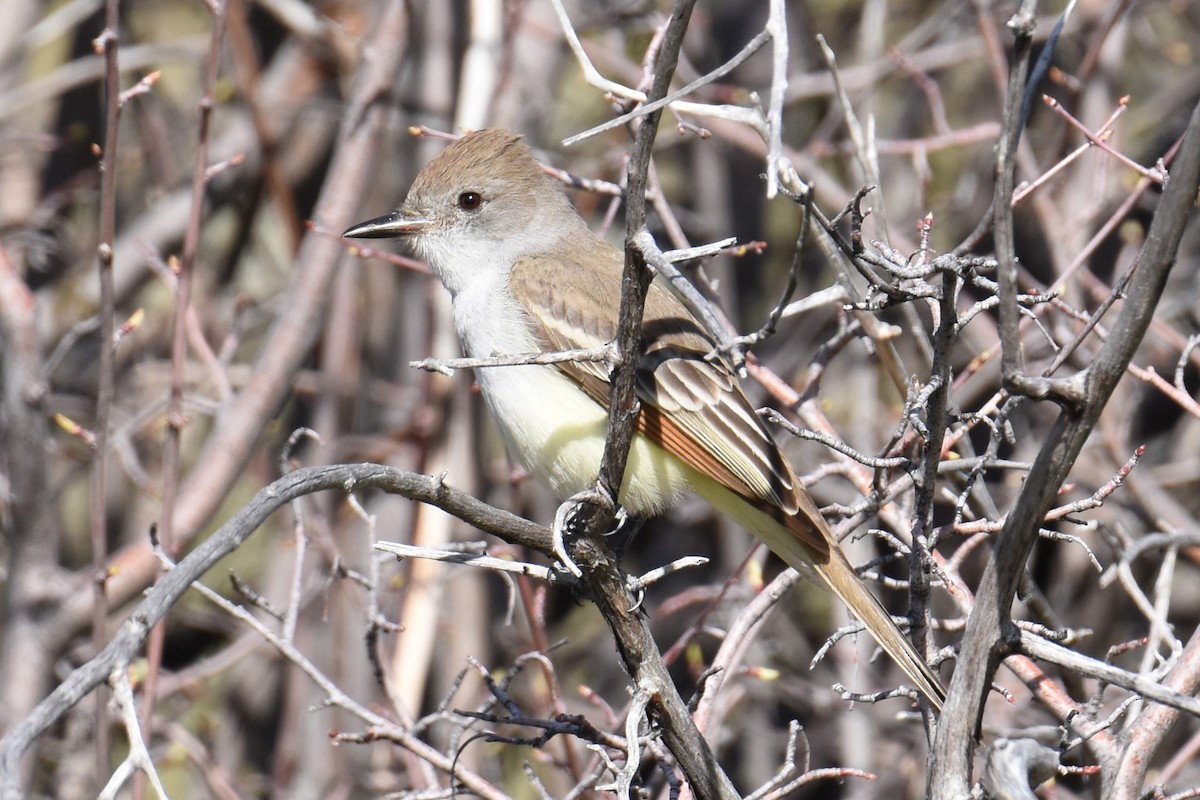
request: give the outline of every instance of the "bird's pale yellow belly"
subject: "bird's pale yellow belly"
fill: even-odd
[[[557,369],[549,366],[491,367],[477,372],[477,381],[510,452],[533,474],[546,482],[559,496],[565,498],[592,485],[598,475],[607,429],[607,412]],[[620,504],[636,515],[650,515],[670,505],[679,493],[691,488],[694,471],[645,437],[637,434],[633,440],[620,495]]]

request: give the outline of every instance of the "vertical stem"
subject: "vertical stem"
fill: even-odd
[[[588,523],[589,538],[583,544],[597,544],[597,551],[586,559],[597,568],[584,570],[595,602],[613,631],[623,662],[638,688],[651,692],[648,714],[657,721],[664,742],[686,776],[691,793],[702,800],[730,800],[738,795],[695,726],[690,712],[674,688],[658,648],[599,535],[611,525],[611,513],[593,514]],[[609,429],[598,481],[617,500],[639,408],[634,392],[637,362],[641,351],[641,323],[646,293],[651,279],[638,238],[646,232],[646,191],[650,161],[660,110],[644,115],[636,132],[634,152],[628,168],[626,255],[622,284],[617,336],[618,362],[610,391]],[[654,71],[653,86],[647,97],[648,104],[666,96],[695,0],[676,0]]]
[[[646,294],[651,278],[642,253],[633,242],[646,226],[646,191],[651,156],[661,113],[659,109],[645,115],[638,126],[633,154],[627,169],[625,269],[623,273],[617,335],[618,364],[615,369],[610,394],[609,430],[600,473],[600,483],[609,490],[614,499],[618,498],[639,407],[634,394],[637,361],[641,350],[641,324]],[[695,0],[677,0],[666,28],[666,34],[656,63],[652,88],[646,97],[648,104],[665,97],[669,89]]]
[[[187,325],[194,268],[202,224],[204,195],[207,185],[208,153],[215,86],[219,71],[227,2],[214,4],[214,20],[199,111],[198,138],[195,157],[190,210],[177,277],[171,347],[171,375],[163,458],[163,500],[159,526],[160,543],[166,552],[172,552],[174,545],[174,518],[179,485],[181,431],[186,423],[183,404],[187,350]],[[139,717],[141,734],[149,740],[165,637],[165,625],[161,621],[152,629],[147,646],[147,672]],[[134,783],[134,799],[140,800],[145,790],[144,774],[139,773]]]
[[[1020,318],[1017,306],[1017,272],[1012,202],[1017,154],[1022,125],[1020,109],[1025,87],[1035,22],[1036,0],[1023,0],[1021,8],[1008,24],[1015,37],[1014,55],[1008,82],[1005,115],[1006,124],[997,144],[993,201],[995,253],[998,265],[999,299],[999,322],[1002,347],[1002,370],[1005,383],[1023,378],[1024,366],[1019,329]]]
[[[107,600],[105,587],[107,552],[106,501],[108,489],[107,461],[110,417],[114,395],[114,373],[115,303],[112,271],[116,221],[116,159],[121,101],[119,67],[119,0],[106,0],[105,28],[95,42],[105,55],[105,126],[101,160],[100,223],[97,268],[100,289],[99,332],[99,371],[94,429],[95,447],[89,501],[94,596],[92,630],[93,650],[98,653],[106,643]],[[108,774],[109,742],[106,697],[99,691],[96,697],[95,722],[95,745],[98,777]]]

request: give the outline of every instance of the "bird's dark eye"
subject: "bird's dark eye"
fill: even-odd
[[[482,196],[479,192],[471,191],[462,192],[458,197],[457,202],[458,207],[465,211],[475,211],[481,207],[483,200]]]

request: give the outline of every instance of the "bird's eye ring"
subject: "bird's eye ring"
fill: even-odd
[[[471,191],[465,191],[458,196],[457,203],[458,207],[465,211],[474,211],[479,209],[483,202],[482,196],[479,192]]]

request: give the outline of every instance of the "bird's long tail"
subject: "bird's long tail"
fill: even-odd
[[[800,499],[800,512],[784,520],[770,517],[759,509],[751,510],[748,504],[729,503],[725,510],[759,538],[789,565],[802,570],[806,567],[813,569],[865,627],[870,634],[937,710],[942,708],[946,693],[941,681],[903,632],[897,626],[885,608],[859,577],[836,542],[816,507],[805,493]],[[824,552],[816,552],[806,542],[822,545]]]
[[[704,497],[713,505],[751,532],[789,565],[800,570],[810,568],[818,574],[936,709],[941,710],[946,694],[939,678],[856,573],[839,546],[810,496],[800,488],[795,494],[796,508],[790,516],[763,504],[755,504],[720,487],[701,483]]]
[[[875,640],[908,677],[937,710],[941,710],[945,697],[945,690],[937,676],[894,622],[888,612],[862,581],[839,549],[834,549],[827,564],[814,565],[816,571],[831,589],[865,627]]]

